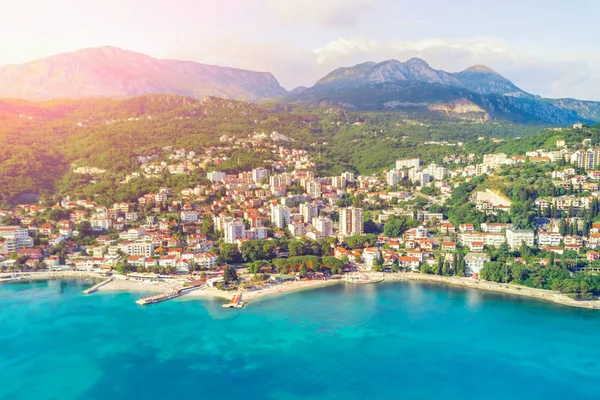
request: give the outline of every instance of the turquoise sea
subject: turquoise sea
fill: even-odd
[[[253,399],[600,399],[600,311],[574,309],[549,303],[465,289],[409,282],[354,286],[346,284],[259,300],[242,310],[221,309],[221,301],[180,299],[143,308],[133,302],[140,295],[124,293],[101,293],[85,296],[80,292],[90,284],[73,280],[0,285],[0,399]]]

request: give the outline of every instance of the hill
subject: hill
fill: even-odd
[[[209,146],[220,146],[220,137],[246,138],[250,135],[277,131],[293,140],[276,144],[309,151],[316,161],[318,173],[325,176],[351,170],[360,173],[372,173],[389,167],[398,158],[419,155],[425,161],[439,161],[458,150],[456,145],[426,144],[434,141],[473,142],[481,135],[506,138],[526,135],[536,132],[536,128],[513,124],[483,124],[467,121],[454,121],[444,117],[432,118],[432,114],[407,111],[372,112],[352,111],[338,107],[312,107],[275,104],[259,104],[209,97],[201,100],[173,95],[149,95],[123,100],[97,99],[30,102],[19,100],[0,100],[0,182],[0,203],[19,201],[22,194],[32,193],[37,195],[72,194],[82,191],[92,197],[99,196],[116,200],[135,198],[136,191],[121,193],[118,183],[129,173],[138,170],[140,163],[138,158],[161,153],[164,146],[201,150]],[[230,172],[239,172],[260,162],[259,154],[248,148],[238,147],[235,158],[242,160],[240,165],[220,166]],[[75,167],[93,167],[107,170],[97,182],[90,186],[97,178],[71,173]],[[455,109],[470,110],[468,105],[455,103]],[[201,179],[206,171],[204,167],[193,179]]]
[[[197,98],[212,96],[241,100],[255,100],[285,95],[286,91],[270,73],[207,65],[189,61],[169,60],[156,59],[146,55],[113,47],[101,47],[80,50],[70,53],[61,54],[19,65],[11,65],[0,68],[0,97],[33,100],[99,98],[125,98],[150,94],[173,94]]]

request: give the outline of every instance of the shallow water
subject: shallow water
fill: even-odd
[[[112,293],[80,294],[90,284],[71,280],[0,285],[0,399],[139,399],[204,398],[208,397],[258,399],[418,399],[509,399],[600,399],[600,311],[577,309],[524,298],[414,282],[400,282],[371,285],[340,285],[258,300],[242,310],[221,309],[221,300],[179,299],[142,308],[133,302],[140,294]]]

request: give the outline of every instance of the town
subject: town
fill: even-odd
[[[189,175],[199,170],[210,172],[195,185],[179,190],[165,186],[139,197],[137,201],[100,204],[90,199],[64,197],[55,204],[22,204],[0,211],[0,270],[9,278],[28,271],[87,271],[105,274],[114,273],[133,279],[157,280],[175,276],[188,276],[190,281],[200,277],[220,289],[249,289],[266,283],[281,284],[291,279],[329,279],[355,273],[410,272],[520,283],[527,281],[526,273],[515,265],[547,268],[560,265],[570,274],[582,271],[593,273],[600,269],[600,230],[598,197],[600,182],[600,148],[591,147],[589,141],[570,146],[558,139],[551,150],[538,149],[513,158],[498,152],[477,157],[474,153],[445,157],[442,163],[424,165],[419,158],[400,159],[386,171],[366,177],[349,172],[327,177],[315,176],[313,159],[308,151],[288,146],[292,140],[276,131],[269,135],[256,133],[244,139],[222,136],[218,146],[189,150],[164,147],[161,152],[138,157],[139,169],[126,177],[121,184],[141,179],[160,180],[163,175]],[[508,196],[480,177],[499,178],[531,166],[552,166],[542,174],[553,181],[547,196],[538,194],[532,202],[526,190],[518,207]],[[227,152],[240,149],[264,158],[264,166],[233,174],[218,168],[225,163],[236,165]],[[552,285],[552,289],[589,299],[589,289],[582,284],[573,289],[561,282]],[[73,173],[99,177],[106,172],[92,166],[74,166]],[[468,223],[453,210],[468,203],[474,220]],[[471,184],[461,202],[453,204]],[[543,282],[535,283],[537,287],[550,288]],[[247,277],[240,285],[238,273]],[[507,265],[513,265],[510,279]]]

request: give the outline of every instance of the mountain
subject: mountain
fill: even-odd
[[[391,83],[406,81],[414,81],[459,86],[460,82],[456,77],[446,72],[432,69],[424,60],[417,58],[413,58],[404,63],[397,60],[390,60],[379,63],[367,62],[369,63],[360,64],[350,68],[338,68],[317,82],[314,87],[348,87],[366,84]]]
[[[457,73],[451,73],[431,68],[424,60],[413,58],[405,62],[390,60],[378,63],[370,62],[360,64],[350,67],[338,68],[316,82],[314,86],[306,90],[285,95],[280,101],[290,103],[316,104],[322,106],[337,105],[356,110],[386,110],[421,109],[448,117],[481,122],[496,120],[507,120],[512,122],[563,125],[578,122],[600,122],[600,102],[582,101],[571,99],[547,99],[525,92],[509,80],[486,66],[476,65]]]
[[[100,98],[124,98],[150,94],[173,94],[196,98],[211,96],[240,100],[257,100],[285,95],[287,91],[283,89],[273,75],[267,72],[259,72],[208,65],[187,61],[157,59],[143,54],[112,47],[101,47],[80,50],[70,53],[61,54],[23,64],[0,67],[0,98],[15,98],[31,100]]]
[[[525,97],[530,98],[535,97],[519,88],[509,80],[486,66],[480,65],[475,65],[453,75],[458,78],[461,87],[468,89],[476,93],[483,94],[500,94],[518,97]]]

